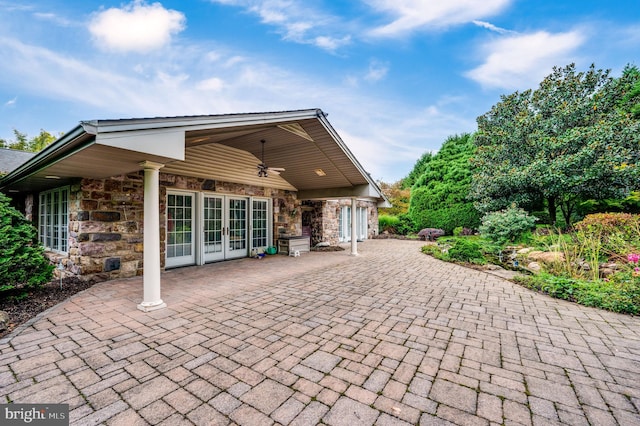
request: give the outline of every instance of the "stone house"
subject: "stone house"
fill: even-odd
[[[388,206],[388,200],[346,146],[320,109],[281,112],[85,121],[0,180],[0,190],[24,206],[24,214],[38,226],[40,238],[51,258],[64,271],[63,275],[98,281],[143,275],[144,299],[138,307],[146,311],[165,307],[160,296],[160,282],[162,269],[250,256],[292,236],[308,236],[310,244],[351,242],[351,254],[357,254],[357,241],[370,238],[378,233],[378,206]]]

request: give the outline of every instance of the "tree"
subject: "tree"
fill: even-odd
[[[380,181],[378,183],[382,192],[389,200],[392,205],[390,208],[380,208],[378,213],[397,216],[407,213],[409,207],[410,195],[410,188],[403,188],[403,181],[401,180],[391,184]]]
[[[412,187],[409,214],[418,228],[436,228],[443,229],[447,234],[451,234],[456,227],[476,228],[480,222],[479,213],[468,198],[472,174],[470,169],[469,160],[475,152],[476,148],[469,133],[458,136],[452,136],[447,139],[437,154],[433,155],[425,166],[423,172]]]
[[[620,86],[620,90],[622,94],[622,98],[620,102],[620,106],[623,112],[630,114],[633,118],[640,118],[640,70],[635,66],[627,65],[623,71],[622,77],[617,82]]]
[[[402,181],[402,188],[411,188],[416,182],[424,172],[428,164],[433,158],[433,154],[430,152],[426,152],[418,159],[410,173]]]
[[[40,134],[30,139],[29,140],[27,134],[26,134],[14,129],[15,141],[7,141],[3,139],[0,139],[0,148],[6,148],[23,151],[36,152],[40,151],[57,139],[55,136],[46,131],[41,129]],[[62,134],[58,135],[62,137]]]
[[[524,207],[543,199],[546,203],[550,220],[554,225],[558,206],[562,211],[566,224],[570,225],[577,203],[589,199],[624,198],[635,188],[638,170],[640,136],[637,119],[621,108],[621,101],[639,79],[630,73],[619,79],[609,78],[609,71],[598,70],[592,65],[587,72],[576,72],[575,64],[562,68],[555,67],[535,91],[516,92],[504,97],[487,113],[477,119],[479,128],[474,140],[479,149],[473,160],[475,171],[471,194],[478,208],[484,212],[499,210],[514,204]]]

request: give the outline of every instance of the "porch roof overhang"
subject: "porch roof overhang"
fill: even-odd
[[[388,202],[375,182],[352,154],[320,109],[278,112],[87,121],[83,122],[32,158],[0,180],[0,192],[32,193],[67,184],[81,178],[103,179],[141,170],[141,162],[148,161],[164,164],[163,172],[245,184],[297,191],[300,199],[320,199],[355,197],[376,200],[380,206],[389,206]],[[266,177],[257,177],[257,166],[262,160],[262,140],[264,140],[264,161],[268,166],[286,169],[279,176],[272,172]]]

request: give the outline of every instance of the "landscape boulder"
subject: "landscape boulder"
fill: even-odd
[[[539,273],[541,270],[542,269],[540,263],[536,262],[531,262],[527,265],[527,269],[532,272],[535,273]]]
[[[7,329],[9,324],[10,318],[7,312],[3,311],[0,311],[0,331],[3,331]]]
[[[435,228],[425,228],[421,230],[420,230],[418,234],[420,240],[427,241],[434,241],[439,237],[444,235],[445,234],[444,230]]]
[[[565,261],[564,253],[555,251],[555,252],[531,251],[526,254],[527,258],[531,261],[548,264],[556,262],[561,262]]]

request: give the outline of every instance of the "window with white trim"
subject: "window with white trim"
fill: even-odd
[[[366,240],[368,235],[367,230],[368,226],[367,213],[367,207],[357,207],[357,226],[358,240],[362,241]]]
[[[339,242],[347,242],[351,240],[351,207],[347,206],[343,206],[340,210],[339,217]]]
[[[44,247],[48,250],[64,253],[68,252],[68,243],[69,187],[63,187],[39,193],[39,238]]]
[[[338,216],[339,238],[339,242],[347,242],[351,241],[351,206],[342,206]],[[356,207],[356,224],[357,240],[363,241],[363,240],[367,239],[367,229],[368,225],[367,218],[367,207]]]

